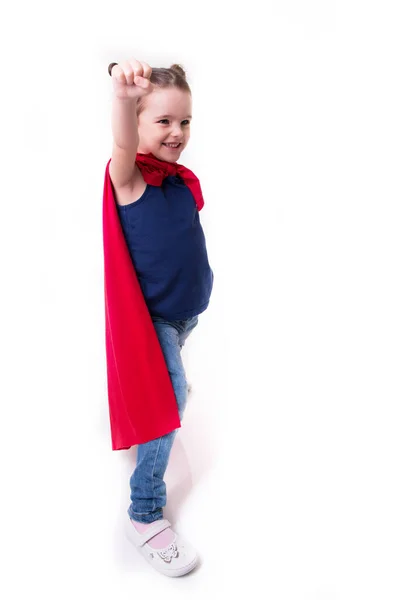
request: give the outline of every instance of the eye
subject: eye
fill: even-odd
[[[168,123],[169,123],[169,120],[167,119],[163,119],[158,122],[159,123],[163,123],[161,124]],[[190,120],[185,120],[181,123],[185,125],[190,125]]]

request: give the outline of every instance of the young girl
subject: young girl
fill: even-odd
[[[200,199],[192,193],[198,181],[195,175],[177,162],[189,141],[192,115],[191,92],[183,70],[179,65],[153,69],[146,63],[131,59],[119,64],[113,63],[108,67],[114,86],[112,114],[113,150],[109,171],[121,226],[142,293],[154,326],[172,384],[180,419],[182,418],[187,400],[188,388],[180,350],[198,322],[198,315],[207,309],[213,285],[213,273],[209,265],[204,235],[199,219]],[[170,524],[163,516],[163,508],[166,504],[166,487],[163,480],[177,429],[167,434],[138,445],[136,467],[130,479],[131,501],[128,511],[130,519],[130,538],[148,561],[161,573],[171,576],[180,576],[192,570],[197,564],[196,552],[171,529]],[[150,164],[151,168],[167,169],[160,185],[146,184],[143,167]],[[168,170],[172,165],[179,168],[171,175]],[[187,172],[193,177],[184,182]]]

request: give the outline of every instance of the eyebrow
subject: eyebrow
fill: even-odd
[[[154,118],[156,118],[157,119],[170,118],[173,116],[171,115],[162,115]],[[188,116],[184,118],[192,118],[192,115],[186,115]]]

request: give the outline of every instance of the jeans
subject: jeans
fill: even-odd
[[[168,434],[145,443],[138,445],[136,467],[130,479],[131,501],[128,511],[129,517],[141,523],[149,523],[163,518],[163,508],[166,504],[166,486],[163,480],[168,463],[170,454],[178,428]],[[181,350],[187,338],[198,322],[198,316],[185,320],[169,321],[162,318],[153,316],[152,320],[160,343],[176,397],[179,415],[181,420],[186,406],[188,389],[186,377],[181,355]]]

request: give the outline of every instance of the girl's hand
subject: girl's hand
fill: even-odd
[[[111,73],[114,88],[114,92],[117,97],[123,99],[138,99],[151,93],[154,87],[150,80],[152,68],[146,63],[132,58],[113,67]]]

